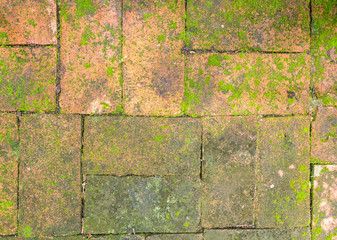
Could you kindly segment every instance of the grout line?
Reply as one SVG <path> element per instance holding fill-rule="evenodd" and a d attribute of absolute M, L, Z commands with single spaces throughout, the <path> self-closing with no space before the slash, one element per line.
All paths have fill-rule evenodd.
<path fill-rule="evenodd" d="M 20 205 L 20 164 L 21 160 L 20 159 L 20 155 L 18 155 L 17 162 L 17 198 L 17 226 L 16 233 L 18 236 L 19 232 L 19 221 L 20 213 L 19 215 Z M 21 125 L 20 115 L 17 115 L 17 123 L 18 143 L 17 148 L 18 146 L 18 150 L 20 150 L 21 135 L 20 133 L 21 127 L 20 129 Z"/>
<path fill-rule="evenodd" d="M 311 45 L 312 29 L 313 24 L 312 11 L 312 0 L 310 0 L 309 3 L 309 15 L 310 19 L 309 24 L 309 32 L 310 40 L 310 44 Z M 311 46 L 310 46 L 310 50 L 311 50 Z"/>
<path fill-rule="evenodd" d="M 0 45 L 0 48 L 18 48 L 23 47 L 32 48 L 36 48 L 53 47 L 57 47 L 57 44 L 10 44 L 6 45 L 6 44 L 4 45 Z"/>
<path fill-rule="evenodd" d="M 84 202 L 85 184 L 85 176 L 83 176 L 83 158 L 84 140 L 84 127 L 85 117 L 83 116 L 81 116 L 81 141 L 80 160 L 80 169 L 81 187 L 81 234 L 85 233 L 84 232 Z"/>
<path fill-rule="evenodd" d="M 56 108 L 55 112 L 58 113 L 60 113 L 60 105 L 59 101 L 61 92 L 61 81 L 60 72 L 61 67 L 60 44 L 61 31 L 61 27 L 60 10 L 61 12 L 60 5 L 60 1 L 57 1 L 56 11 L 57 23 L 57 59 L 56 78 L 56 90 L 55 88 L 56 94 Z"/>

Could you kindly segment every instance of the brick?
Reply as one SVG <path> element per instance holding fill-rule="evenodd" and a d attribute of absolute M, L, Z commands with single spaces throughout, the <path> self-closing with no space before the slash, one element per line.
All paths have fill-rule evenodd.
<path fill-rule="evenodd" d="M 187 77 L 185 98 L 183 106 L 186 112 L 191 115 L 235 115 L 260 114 L 306 114 L 309 110 L 309 83 L 310 79 L 309 64 L 309 56 L 302 54 L 275 54 L 242 53 L 238 54 L 200 54 L 187 57 Z"/>
<path fill-rule="evenodd" d="M 104 236 L 95 238 L 91 238 L 89 239 L 96 240 L 111 240 L 109 239 L 118 240 L 145 240 L 145 237 L 137 235 L 111 235 L 107 236 Z"/>
<path fill-rule="evenodd" d="M 31 239 L 38 240 L 48 240 L 52 239 L 63 240 L 82 240 L 87 239 L 86 236 L 71 236 L 65 237 L 67 236 L 59 237 L 38 237 L 34 238 L 26 237 L 28 238 L 24 237 L 8 236 L 4 237 L 0 237 L 0 240 L 27 240 Z"/>
<path fill-rule="evenodd" d="M 132 115 L 176 115 L 181 113 L 181 105 L 184 89 L 184 58 L 181 52 L 183 45 L 182 34 L 184 31 L 184 18 L 185 6 L 183 0 L 172 1 L 168 0 L 156 0 L 152 1 L 134 0 L 124 0 L 124 9 L 123 34 L 125 38 L 125 42 L 123 48 L 123 54 L 125 62 L 123 67 L 124 83 L 124 105 L 126 113 Z"/>
<path fill-rule="evenodd" d="M 17 180 L 18 174 L 18 138 L 17 119 L 15 115 L 7 114 L 0 114 L 0 235 L 6 235 L 15 234 L 17 227 L 17 192 L 18 184 Z"/>
<path fill-rule="evenodd" d="M 0 45 L 17 44 L 57 44 L 57 39 L 56 37 L 57 33 L 56 4 L 56 0 L 50 0 L 45 1 L 41 0 L 27 0 L 23 1 L 19 0 L 2 0 L 0 3 Z"/>
<path fill-rule="evenodd" d="M 55 110 L 56 106 L 56 94 L 55 90 L 56 84 L 56 48 L 42 48 L 20 47 L 15 47 L 11 48 L 0 48 L 0 111 L 44 111 Z"/>
<path fill-rule="evenodd" d="M 298 227 L 308 226 L 310 219 L 310 201 L 309 178 L 310 171 L 309 160 L 309 133 L 310 125 L 308 117 L 291 117 L 277 118 L 263 118 L 258 121 L 259 127 L 258 144 L 259 148 L 258 171 L 257 200 L 256 226 L 260 228 L 275 228 Z"/>
<path fill-rule="evenodd" d="M 314 168 L 314 176 L 313 181 L 314 185 L 313 196 L 313 227 L 312 231 L 313 239 L 334 239 L 336 235 L 337 229 L 337 219 L 336 217 L 337 213 L 336 209 L 337 201 L 337 166 L 329 165 L 315 165 Z"/>
<path fill-rule="evenodd" d="M 134 117 L 120 117 L 96 116 L 85 118 L 84 145 L 83 172 L 87 174 L 102 174 L 125 175 L 131 174 L 140 175 L 199 175 L 200 170 L 201 125 L 199 119 L 175 118 L 156 118 Z"/>
<path fill-rule="evenodd" d="M 218 228 L 242 226 L 253 226 L 254 217 L 254 209 L 255 175 L 255 171 L 257 156 L 257 123 L 255 117 L 247 116 L 249 117 L 227 117 L 203 118 L 203 147 L 203 171 L 202 226 L 206 228 Z"/>
<path fill-rule="evenodd" d="M 316 162 L 325 163 L 329 162 L 333 163 L 337 163 L 337 147 L 336 143 L 337 139 L 337 109 L 330 107 L 319 107 L 317 111 L 316 120 L 312 124 L 312 146 L 311 150 L 312 150 L 311 156 L 313 157 L 312 161 Z"/>
<path fill-rule="evenodd" d="M 201 240 L 203 239 L 202 234 L 164 234 L 160 235 L 154 235 L 147 237 L 147 240 Z"/>
<path fill-rule="evenodd" d="M 241 50 L 276 51 L 283 51 L 302 52 L 309 49 L 310 30 L 309 1 L 305 0 L 297 0 L 275 1 L 271 0 L 263 1 L 251 1 L 241 0 L 237 1 L 197 0 L 187 0 L 187 45 L 195 49 L 211 49 L 232 51 Z"/>
<path fill-rule="evenodd" d="M 121 0 L 110 0 L 106 1 L 96 0 L 77 1 L 65 0 L 61 5 L 61 23 L 62 27 L 61 32 L 61 83 L 62 91 L 60 97 L 60 103 L 62 112 L 69 113 L 82 113 L 86 114 L 95 113 L 112 113 L 121 111 L 121 67 L 120 63 L 121 43 Z"/>
<path fill-rule="evenodd" d="M 255 229 L 239 230 L 205 230 L 204 237 L 205 240 L 222 240 L 226 239 L 255 240 L 294 240 L 306 240 L 310 239 L 310 228 L 295 228 L 293 229 L 273 229 L 259 230 Z"/>
<path fill-rule="evenodd" d="M 151 232 L 171 233 L 182 232 L 193 232 L 199 230 L 200 212 L 200 196 L 201 194 L 199 178 L 175 177 L 144 177 L 130 176 L 121 178 L 113 176 L 97 176 L 93 175 L 87 177 L 84 206 L 85 210 L 84 217 L 84 232 L 93 234 L 114 233 Z"/>
<path fill-rule="evenodd" d="M 81 230 L 81 187 L 80 164 L 81 136 L 81 120 L 80 116 L 65 115 L 25 115 L 22 119 L 20 127 L 21 138 L 20 147 L 21 151 L 20 178 L 20 199 L 19 222 L 20 226 L 19 233 L 21 237 L 48 236 L 63 236 L 79 234 Z"/>

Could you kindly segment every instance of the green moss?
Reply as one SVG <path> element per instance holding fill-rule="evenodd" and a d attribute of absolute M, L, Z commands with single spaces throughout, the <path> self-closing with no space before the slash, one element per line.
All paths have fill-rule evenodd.
<path fill-rule="evenodd" d="M 80 17 L 84 16 L 85 15 L 93 15 L 95 14 L 98 7 L 91 1 L 93 0 L 76 0 L 77 15 Z"/>
<path fill-rule="evenodd" d="M 208 58 L 208 60 L 207 65 L 210 66 L 219 66 L 220 68 L 221 64 L 222 58 L 220 54 L 213 54 L 215 55 L 210 55 Z"/>

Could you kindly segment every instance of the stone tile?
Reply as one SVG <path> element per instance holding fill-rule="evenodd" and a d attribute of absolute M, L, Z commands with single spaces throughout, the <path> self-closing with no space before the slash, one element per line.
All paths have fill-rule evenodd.
<path fill-rule="evenodd" d="M 85 121 L 83 171 L 86 174 L 102 174 L 125 175 L 129 174 L 142 175 L 200 175 L 200 169 L 201 125 L 199 119 L 171 118 L 120 117 L 99 116 L 87 117 Z"/>
<path fill-rule="evenodd" d="M 124 9 L 123 34 L 125 38 L 123 49 L 123 55 L 125 62 L 123 67 L 124 81 L 124 105 L 126 113 L 132 115 L 174 115 L 181 114 L 181 105 L 184 89 L 184 57 L 181 52 L 183 45 L 184 22 L 185 4 L 183 0 L 172 1 L 170 0 L 155 0 L 151 1 L 135 0 L 124 0 Z"/>
<path fill-rule="evenodd" d="M 80 116 L 65 115 L 24 115 L 20 125 L 21 141 L 20 146 L 21 150 L 20 179 L 20 208 L 19 215 L 20 225 L 19 234 L 23 237 L 46 236 L 63 236 L 79 234 L 81 230 L 81 187 L 80 164 L 81 136 L 81 120 Z"/>
<path fill-rule="evenodd" d="M 329 162 L 333 163 L 337 163 L 337 109 L 330 107 L 319 107 L 317 111 L 316 119 L 312 124 L 312 154 L 311 152 L 312 161 L 317 163 L 325 163 Z"/>
<path fill-rule="evenodd" d="M 309 110 L 309 83 L 310 79 L 309 66 L 309 56 L 302 54 L 271 54 L 245 53 L 237 54 L 200 54 L 187 57 L 187 77 L 185 97 L 183 106 L 185 111 L 189 114 L 194 115 L 233 115 L 262 114 L 306 114 Z"/>
<path fill-rule="evenodd" d="M 17 118 L 15 115 L 7 114 L 0 114 L 0 235 L 4 235 L 15 234 L 17 229 L 17 196 L 18 180 L 17 182 L 18 174 L 18 139 Z"/>
<path fill-rule="evenodd" d="M 229 240 L 233 239 L 248 240 L 301 240 L 307 240 L 311 239 L 310 236 L 310 228 L 295 228 L 293 229 L 271 229 L 261 230 L 263 229 L 258 230 L 254 229 L 240 230 L 229 230 L 231 229 L 225 230 L 205 230 L 204 237 L 205 240 L 225 240 L 223 239 Z"/>
<path fill-rule="evenodd" d="M 254 221 L 254 195 L 256 181 L 255 171 L 257 156 L 257 123 L 255 117 L 250 116 L 246 117 L 229 117 L 203 118 L 203 127 L 204 131 L 203 136 L 203 186 L 202 209 L 202 226 L 206 228 L 219 228 L 243 226 L 252 226 Z"/>
<path fill-rule="evenodd" d="M 62 112 L 69 113 L 109 113 L 122 111 L 121 100 L 122 79 L 120 62 L 121 60 L 121 8 L 122 0 L 110 0 L 106 1 L 98 0 L 75 1 L 69 0 L 64 0 L 61 5 L 61 23 L 62 27 L 61 32 L 61 85 L 62 91 L 60 97 L 60 103 Z"/>
<path fill-rule="evenodd" d="M 136 235 L 107 235 L 109 236 L 104 236 L 91 238 L 89 239 L 96 240 L 111 240 L 109 239 L 118 240 L 145 240 L 145 237 L 144 236 Z"/>
<path fill-rule="evenodd" d="M 93 234 L 114 233 L 153 232 L 169 233 L 184 232 L 192 232 L 199 230 L 200 212 L 200 196 L 201 194 L 199 178 L 177 177 L 144 177 L 130 176 L 121 178 L 113 176 L 97 176 L 93 175 L 87 177 L 85 195 L 84 232 Z"/>
<path fill-rule="evenodd" d="M 235 1 L 201 0 L 187 0 L 187 45 L 195 49 L 211 49 L 232 51 L 239 50 L 278 51 L 301 52 L 309 49 L 310 29 L 309 2 L 306 0 L 296 0 L 276 1 L 272 0 L 260 1 L 253 1 L 239 0 Z"/>
<path fill-rule="evenodd" d="M 163 234 L 159 235 L 154 235 L 147 237 L 147 240 L 201 240 L 203 239 L 202 234 L 164 234 L 166 235 Z"/>
<path fill-rule="evenodd" d="M 0 3 L 0 45 L 17 44 L 57 44 L 57 31 L 56 8 L 56 0 L 49 0 L 45 1 L 41 0 L 2 0 Z"/>
<path fill-rule="evenodd" d="M 257 207 L 256 222 L 256 226 L 260 228 L 276 228 L 299 227 L 308 226 L 310 219 L 310 196 L 309 177 L 310 173 L 309 158 L 309 133 L 310 125 L 309 118 L 305 117 L 277 117 L 275 118 L 263 118 L 258 121 L 259 126 L 258 145 L 259 156 L 258 163 Z"/>
<path fill-rule="evenodd" d="M 337 166 L 331 165 L 315 165 L 314 168 L 314 177 L 313 181 L 314 185 L 313 196 L 313 227 L 312 231 L 313 239 L 334 239 L 337 234 L 337 213 L 336 209 L 337 203 Z"/>
<path fill-rule="evenodd" d="M 20 47 L 4 48 L 0 48 L 0 111 L 51 111 L 56 109 L 56 94 L 55 90 L 56 84 L 56 48 L 42 48 Z"/>

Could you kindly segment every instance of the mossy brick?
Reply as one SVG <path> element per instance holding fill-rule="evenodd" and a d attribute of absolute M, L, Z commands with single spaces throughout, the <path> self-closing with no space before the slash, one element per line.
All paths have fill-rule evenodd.
<path fill-rule="evenodd" d="M 147 237 L 147 240 L 201 240 L 203 239 L 202 234 L 162 234 L 160 235 L 154 235 Z"/>
<path fill-rule="evenodd" d="M 24 237 L 10 236 L 0 237 L 0 240 L 54 240 L 52 239 L 59 240 L 83 240 L 87 239 L 87 237 L 82 235 L 83 236 L 77 235 L 79 236 L 71 236 L 53 237 Z"/>
<path fill-rule="evenodd" d="M 312 28 L 311 51 L 314 63 L 314 68 L 312 80 L 312 85 L 314 89 L 315 95 L 319 98 L 321 103 L 326 106 L 337 106 L 337 55 L 336 51 L 337 45 L 337 31 L 336 26 L 337 22 L 336 18 L 337 10 L 337 6 L 335 1 L 323 0 L 316 0 L 312 2 Z"/>
<path fill-rule="evenodd" d="M 250 53 L 228 54 L 218 54 L 211 53 L 205 54 L 192 55 L 187 57 L 187 75 L 183 108 L 186 113 L 192 115 L 237 115 L 262 114 L 306 114 L 309 110 L 309 83 L 310 79 L 309 64 L 309 56 L 305 54 L 268 54 Z"/>
<path fill-rule="evenodd" d="M 247 0 L 240 0 L 234 1 L 226 0 L 222 1 L 214 0 L 187 0 L 187 21 L 186 46 L 196 49 L 211 49 L 232 51 L 241 50 L 274 51 L 302 52 L 309 49 L 310 31 L 309 0 Z"/>
<path fill-rule="evenodd" d="M 85 118 L 84 144 L 83 171 L 86 174 L 102 174 L 125 175 L 131 174 L 140 175 L 199 175 L 200 171 L 201 124 L 199 119 L 187 118 L 163 118 L 129 117 L 93 116 Z"/>
<path fill-rule="evenodd" d="M 61 10 L 60 14 L 61 18 L 61 34 L 60 38 L 61 50 L 60 54 L 61 62 L 61 90 L 60 101 L 61 111 L 65 113 L 82 113 L 86 114 L 97 113 L 114 113 L 122 111 L 121 101 L 122 91 L 121 80 L 122 82 L 121 69 L 121 12 L 122 0 L 66 0 L 61 2 L 60 6 Z"/>
<path fill-rule="evenodd" d="M 124 108 L 126 113 L 130 115 L 177 115 L 181 114 L 181 103 L 183 98 L 184 86 L 184 57 L 181 52 L 183 45 L 184 21 L 185 5 L 183 0 L 155 0 L 151 1 L 137 0 L 124 0 L 124 11 L 123 32 L 124 40 L 123 51 L 124 63 L 123 67 L 124 83 Z"/>
<path fill-rule="evenodd" d="M 0 114 L 0 235 L 6 235 L 15 234 L 17 229 L 17 193 L 18 183 L 17 179 L 18 177 L 18 139 L 17 116 L 10 114 Z"/>
<path fill-rule="evenodd" d="M 71 115 L 33 114 L 35 115 L 24 115 L 21 120 L 20 127 L 20 162 L 19 223 L 19 237 L 52 236 L 67 236 L 81 233 L 81 178 L 80 173 L 81 131 L 81 120 L 80 116 Z"/>
<path fill-rule="evenodd" d="M 51 47 L 47 48 L 21 47 L 2 47 L 0 50 L 0 111 L 48 111 L 55 110 L 56 106 L 56 93 L 55 89 L 56 85 L 56 48 Z"/>
<path fill-rule="evenodd" d="M 128 234 L 130 235 L 111 235 L 96 237 L 91 238 L 89 239 L 96 240 L 145 240 L 145 237 L 140 235 L 134 235 Z"/>
<path fill-rule="evenodd" d="M 199 230 L 200 214 L 200 199 L 201 193 L 200 180 L 197 176 L 193 178 L 172 176 L 168 177 L 150 177 L 130 176 L 124 177 L 87 175 L 84 203 L 84 232 L 89 234 L 148 232 L 173 233 L 184 232 L 193 232 Z"/>
<path fill-rule="evenodd" d="M 256 181 L 255 170 L 257 158 L 257 121 L 256 117 L 250 116 L 244 117 L 215 117 L 203 119 L 203 176 L 202 209 L 202 226 L 206 228 L 216 228 L 253 226 L 254 218 L 254 196 Z"/>
<path fill-rule="evenodd" d="M 311 153 L 312 161 L 316 163 L 337 163 L 337 109 L 332 107 L 318 107 L 316 117 L 312 124 L 312 144 Z"/>
<path fill-rule="evenodd" d="M 312 239 L 316 240 L 325 239 L 335 239 L 337 235 L 337 207 L 337 166 L 333 165 L 314 165 L 313 188 L 313 206 Z"/>
<path fill-rule="evenodd" d="M 256 224 L 257 228 L 276 228 L 299 227 L 308 226 L 310 219 L 310 188 L 309 177 L 310 171 L 309 148 L 309 134 L 310 124 L 309 117 L 283 117 L 263 118 L 258 121 L 258 150 L 259 154 L 258 161 L 257 181 Z"/>
<path fill-rule="evenodd" d="M 56 7 L 56 0 L 4 0 L 0 0 L 0 45 L 19 44 L 57 44 L 57 30 Z"/>
<path fill-rule="evenodd" d="M 224 230 L 205 230 L 204 237 L 205 240 L 234 240 L 238 239 L 243 240 L 307 240 L 311 239 L 310 228 L 294 228 L 292 229 L 244 229 L 236 230 L 232 229 Z"/>

